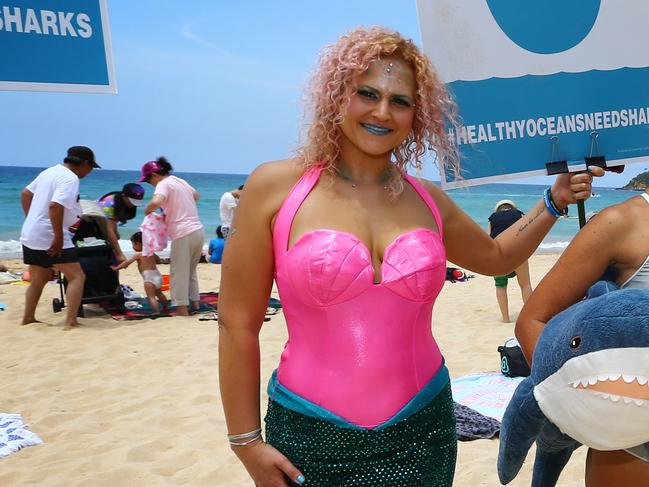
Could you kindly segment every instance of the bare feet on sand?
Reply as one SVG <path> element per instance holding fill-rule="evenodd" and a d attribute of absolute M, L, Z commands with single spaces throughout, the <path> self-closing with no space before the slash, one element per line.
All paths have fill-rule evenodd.
<path fill-rule="evenodd" d="M 21 322 L 21 326 L 22 326 L 34 323 L 43 323 L 34 317 L 30 317 L 32 318 L 23 318 L 23 320 Z"/>

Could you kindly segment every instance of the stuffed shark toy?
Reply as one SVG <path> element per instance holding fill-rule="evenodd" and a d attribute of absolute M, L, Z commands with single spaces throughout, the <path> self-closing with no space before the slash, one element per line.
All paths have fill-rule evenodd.
<path fill-rule="evenodd" d="M 584 445 L 603 451 L 633 448 L 636 454 L 647 457 L 649 448 L 649 290 L 631 289 L 620 290 L 611 282 L 601 281 L 592 286 L 585 299 L 557 315 L 547 323 L 536 344 L 530 376 L 518 386 L 504 415 L 501 427 L 498 472 L 501 484 L 507 484 L 517 476 L 532 442 L 536 441 L 536 454 L 531 487 L 553 487 L 575 448 Z"/>

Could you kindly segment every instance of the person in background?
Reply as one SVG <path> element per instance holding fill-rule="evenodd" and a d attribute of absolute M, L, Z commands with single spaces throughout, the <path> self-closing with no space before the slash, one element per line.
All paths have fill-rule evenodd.
<path fill-rule="evenodd" d="M 30 282 L 25 295 L 25 303 L 22 324 L 26 325 L 37 321 L 35 311 L 44 286 L 51 279 L 53 267 L 63 273 L 67 280 L 66 297 L 68 304 L 65 326 L 70 328 L 78 325 L 77 314 L 82 299 L 85 276 L 78 259 L 77 252 L 68 229 L 78 221 L 81 211 L 79 200 L 79 180 L 87 175 L 95 168 L 99 168 L 92 150 L 82 145 L 69 148 L 63 163 L 42 171 L 21 193 L 21 203 L 26 218 L 22 227 L 20 240 L 23 247 L 23 262 L 29 266 Z"/>
<path fill-rule="evenodd" d="M 163 156 L 156 160 L 147 162 L 142 166 L 140 182 L 146 182 L 155 188 L 153 197 L 145 208 L 145 213 L 148 214 L 160 208 L 164 211 L 168 234 L 171 241 L 170 265 L 171 283 L 170 292 L 173 305 L 177 307 L 176 315 L 189 316 L 191 310 L 198 310 L 200 303 L 197 266 L 201 258 L 204 239 L 204 228 L 199 218 L 196 202 L 201 195 L 184 180 L 171 174 L 172 166 Z"/>
<path fill-rule="evenodd" d="M 516 277 L 520 288 L 523 302 L 525 303 L 531 294 L 532 290 L 530 279 L 529 265 L 527 259 L 513 271 L 507 274 L 503 275 L 494 276 L 497 301 L 500 309 L 502 322 L 510 323 L 507 289 L 509 278 Z M 497 203 L 492 214 L 488 217 L 489 223 L 488 230 L 491 237 L 495 238 L 505 230 L 521 219 L 525 214 L 518 210 L 514 202 L 505 198 Z"/>
<path fill-rule="evenodd" d="M 141 185 L 134 183 L 128 183 L 123 186 L 121 191 L 110 192 L 96 199 L 107 221 L 107 236 L 108 242 L 113 249 L 117 262 L 122 262 L 126 259 L 120 246 L 119 241 L 120 236 L 117 228 L 118 224 L 123 226 L 127 221 L 136 217 L 138 207 L 144 204 L 145 189 Z"/>
<path fill-rule="evenodd" d="M 234 213 L 238 204 L 241 193 L 245 185 L 242 185 L 235 189 L 224 193 L 220 200 L 220 214 L 222 233 L 226 240 L 229 236 L 234 216 Z"/>
<path fill-rule="evenodd" d="M 258 487 L 304 485 L 312 487 L 404 485 L 446 487 L 452 484 L 456 460 L 457 440 L 449 373 L 431 328 L 432 309 L 445 282 L 447 260 L 471 271 L 496 276 L 517 267 L 530 256 L 569 204 L 590 197 L 592 174 L 604 174 L 602 168 L 591 168 L 589 173 L 559 175 L 528 214 L 521 228 L 510 228 L 493 240 L 434 183 L 410 176 L 406 169 L 421 170 L 426 153 L 433 150 L 442 169 L 460 173 L 459 157 L 446 129 L 458 126 L 453 100 L 426 57 L 413 42 L 388 29 L 378 27 L 353 30 L 323 50 L 321 61 L 308 92 L 311 100 L 306 138 L 294 158 L 262 164 L 248 177 L 224 251 L 219 299 L 219 380 L 230 445 Z M 260 333 L 274 280 L 279 291 L 289 333 L 277 370 L 270 378 L 264 442 L 260 409 Z"/>
<path fill-rule="evenodd" d="M 218 226 L 216 229 L 216 233 L 217 237 L 210 240 L 208 250 L 209 262 L 217 264 L 221 264 L 222 256 L 225 244 L 225 240 L 222 231 L 222 226 Z"/>
<path fill-rule="evenodd" d="M 621 288 L 649 289 L 649 189 L 623 202 L 592 214 L 588 222 L 577 234 L 552 268 L 541 281 L 521 311 L 516 324 L 515 333 L 527 360 L 531 364 L 537 340 L 546 323 L 554 316 L 583 299 L 589 287 L 598 281 L 604 279 L 613 281 Z M 649 452 L 641 445 L 626 450 L 604 451 L 589 449 L 586 461 L 585 483 L 587 487 L 626 487 L 649 486 Z M 624 378 L 615 381 L 611 379 L 607 390 L 613 390 Z"/>
<path fill-rule="evenodd" d="M 160 304 L 166 309 L 169 305 L 168 301 L 161 289 L 163 283 L 162 276 L 157 267 L 157 255 L 146 256 L 142 254 L 143 247 L 142 236 L 142 232 L 136 232 L 131 237 L 132 246 L 135 253 L 129 258 L 123 261 L 119 264 L 111 267 L 114 270 L 119 270 L 127 268 L 132 263 L 137 261 L 138 265 L 138 269 L 143 279 L 145 291 L 149 302 L 154 313 L 160 313 Z"/>

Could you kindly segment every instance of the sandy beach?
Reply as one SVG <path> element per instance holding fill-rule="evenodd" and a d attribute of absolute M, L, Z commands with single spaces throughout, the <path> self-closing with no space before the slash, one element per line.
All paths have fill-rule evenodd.
<path fill-rule="evenodd" d="M 99 309 L 88 308 L 81 327 L 67 332 L 63 328 L 63 313 L 52 313 L 51 300 L 58 295 L 58 285 L 47 285 L 36 315 L 44 322 L 19 327 L 25 291 L 24 285 L 0 285 L 0 300 L 8 309 L 0 314 L 4 347 L 0 358 L 0 383 L 3 387 L 0 412 L 21 414 L 31 430 L 43 438 L 44 445 L 29 447 L 0 460 L 0 487 L 39 486 L 43 487 L 246 486 L 253 484 L 225 441 L 226 429 L 218 392 L 217 355 L 217 321 L 199 321 L 197 316 L 119 322 Z M 499 369 L 497 346 L 513 335 L 513 324 L 500 323 L 492 277 L 477 276 L 465 283 L 446 284 L 435 307 L 433 328 L 452 376 Z M 455 486 L 466 487 L 500 485 L 496 475 L 497 439 L 460 442 Z M 262 353 L 262 389 L 278 361 L 287 332 L 281 312 L 264 325 L 261 335 Z M 576 451 L 558 483 L 564 487 L 582 486 L 586 449 Z M 218 291 L 220 265 L 200 264 L 201 291 Z M 532 281 L 535 285 L 556 260 L 557 255 L 535 255 L 530 260 Z M 141 279 L 134 266 L 121 273 L 121 282 L 143 292 Z M 531 452 L 522 470 L 512 486 L 530 486 L 533 456 Z M 516 283 L 509 285 L 511 315 L 514 320 L 522 303 Z M 3 261 L 12 272 L 25 270 L 21 261 Z M 168 273 L 168 265 L 159 268 Z"/>

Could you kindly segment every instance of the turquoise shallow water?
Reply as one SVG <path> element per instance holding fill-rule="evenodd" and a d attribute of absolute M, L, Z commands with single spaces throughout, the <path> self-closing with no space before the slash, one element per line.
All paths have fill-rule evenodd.
<path fill-rule="evenodd" d="M 20 192 L 44 168 L 5 166 L 0 166 L 0 258 L 15 257 L 20 255 L 20 245 L 18 241 L 23 220 L 23 215 L 20 203 Z M 512 184 L 490 184 L 471 188 L 451 190 L 449 194 L 474 220 L 484 227 L 497 201 L 501 199 L 510 199 L 515 201 L 524 212 L 533 206 L 541 195 L 545 186 Z M 247 176 L 234 174 L 192 173 L 175 172 L 175 174 L 185 179 L 202 194 L 198 204 L 200 216 L 206 227 L 206 237 L 210 239 L 219 222 L 219 201 L 223 192 L 243 184 Z M 122 171 L 101 169 L 93 172 L 81 181 L 81 199 L 95 199 L 110 191 L 120 190 L 124 183 L 138 181 L 139 171 Z M 567 245 L 578 229 L 577 219 L 560 219 L 541 245 L 540 251 L 557 252 Z M 597 197 L 591 199 L 586 203 L 588 211 L 600 209 L 628 199 L 633 193 L 610 189 L 596 188 Z M 137 230 L 141 218 L 137 217 L 119 229 L 124 241 L 123 249 L 131 248 L 127 238 Z M 147 193 L 146 197 L 150 196 L 152 188 L 144 183 Z M 576 209 L 571 208 L 572 214 L 576 216 Z"/>

